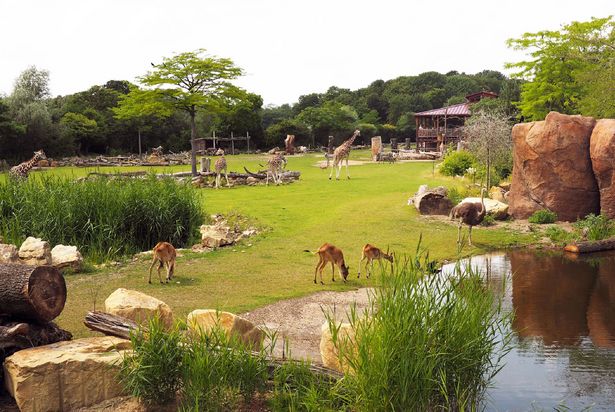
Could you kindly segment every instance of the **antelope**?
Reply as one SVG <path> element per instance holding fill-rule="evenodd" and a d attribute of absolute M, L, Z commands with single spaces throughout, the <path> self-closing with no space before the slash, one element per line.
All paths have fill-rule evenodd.
<path fill-rule="evenodd" d="M 153 249 L 153 260 L 151 265 L 149 269 L 149 279 L 148 283 L 151 284 L 152 269 L 157 262 L 159 263 L 158 270 L 158 275 L 160 283 L 163 283 L 161 278 L 160 271 L 165 264 L 167 273 L 166 282 L 167 283 L 172 279 L 174 272 L 176 257 L 176 251 L 172 244 L 165 242 L 158 242 Z"/>
<path fill-rule="evenodd" d="M 335 265 L 337 265 L 345 283 L 349 272 L 349 267 L 345 265 L 343 254 L 342 250 L 329 243 L 324 243 L 318 250 L 314 252 L 307 250 L 304 251 L 319 255 L 319 261 L 316 266 L 315 270 L 314 281 L 315 285 L 317 282 L 317 273 L 320 271 L 321 284 L 324 285 L 322 273 L 327 263 L 330 262 L 332 267 L 332 281 L 335 282 Z"/>
<path fill-rule="evenodd" d="M 373 260 L 379 260 L 384 259 L 390 262 L 392 268 L 394 258 L 393 254 L 384 253 L 382 250 L 368 243 L 363 247 L 361 260 L 359 264 L 358 278 L 360 278 L 360 273 L 362 262 L 366 259 L 368 260 L 365 264 L 365 269 L 367 273 L 367 278 L 371 277 L 370 276 L 370 271 L 368 268 L 368 264 L 373 271 Z"/>

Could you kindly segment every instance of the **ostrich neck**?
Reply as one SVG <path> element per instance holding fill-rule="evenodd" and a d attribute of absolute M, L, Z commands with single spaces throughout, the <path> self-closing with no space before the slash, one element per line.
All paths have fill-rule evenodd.
<path fill-rule="evenodd" d="M 484 191 L 482 191 L 481 194 L 481 214 L 484 213 L 485 213 L 486 209 L 484 201 Z"/>

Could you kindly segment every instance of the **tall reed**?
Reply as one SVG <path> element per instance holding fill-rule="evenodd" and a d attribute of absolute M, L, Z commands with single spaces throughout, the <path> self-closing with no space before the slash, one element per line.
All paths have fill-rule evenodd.
<path fill-rule="evenodd" d="M 0 234 L 8 241 L 18 244 L 28 236 L 37 236 L 54 244 L 68 244 L 78 246 L 84 255 L 94 261 L 101 261 L 149 249 L 159 241 L 168 241 L 178 247 L 185 246 L 196 239 L 198 228 L 205 216 L 196 192 L 191 186 L 175 182 L 171 179 L 157 179 L 152 176 L 142 179 L 111 179 L 100 178 L 81 182 L 49 176 L 43 176 L 36 179 L 32 178 L 25 182 L 7 182 L 0 185 Z"/>

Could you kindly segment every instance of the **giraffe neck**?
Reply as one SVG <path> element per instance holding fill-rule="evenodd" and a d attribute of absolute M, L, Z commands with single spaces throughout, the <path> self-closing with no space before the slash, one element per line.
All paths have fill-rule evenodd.
<path fill-rule="evenodd" d="M 26 173 L 30 171 L 38 161 L 39 159 L 40 161 L 40 157 L 38 154 L 28 161 L 23 163 L 22 166 L 22 172 Z"/>

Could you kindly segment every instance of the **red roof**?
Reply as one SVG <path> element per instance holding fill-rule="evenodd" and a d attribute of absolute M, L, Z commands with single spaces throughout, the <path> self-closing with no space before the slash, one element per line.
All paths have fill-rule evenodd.
<path fill-rule="evenodd" d="M 415 116 L 423 117 L 438 116 L 471 116 L 469 101 L 464 103 L 462 103 L 441 108 L 415 113 Z"/>

